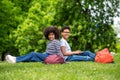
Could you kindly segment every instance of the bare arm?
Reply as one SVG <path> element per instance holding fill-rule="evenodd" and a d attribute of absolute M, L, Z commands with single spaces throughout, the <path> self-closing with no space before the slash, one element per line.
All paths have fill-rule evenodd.
<path fill-rule="evenodd" d="M 83 52 L 80 50 L 70 52 L 66 52 L 66 47 L 65 46 L 61 46 L 61 50 L 64 56 L 70 56 L 68 55 L 79 54 Z"/>

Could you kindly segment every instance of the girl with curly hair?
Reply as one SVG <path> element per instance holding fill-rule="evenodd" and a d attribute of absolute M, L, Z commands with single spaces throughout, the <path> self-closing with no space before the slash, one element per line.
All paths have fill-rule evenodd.
<path fill-rule="evenodd" d="M 56 39 L 59 39 L 60 33 L 59 34 L 59 29 L 55 26 L 51 26 L 53 27 L 47 27 L 44 31 L 44 35 L 46 38 L 47 39 L 50 41 L 47 43 L 46 51 L 42 54 L 42 53 L 35 52 L 31 52 L 28 54 L 21 56 L 16 57 L 9 55 L 6 56 L 6 61 L 10 62 L 8 63 L 24 62 L 40 62 L 44 61 L 47 56 L 48 58 L 48 56 L 53 54 L 57 54 L 62 56 L 61 49 L 60 48 L 60 44 L 59 40 Z"/>

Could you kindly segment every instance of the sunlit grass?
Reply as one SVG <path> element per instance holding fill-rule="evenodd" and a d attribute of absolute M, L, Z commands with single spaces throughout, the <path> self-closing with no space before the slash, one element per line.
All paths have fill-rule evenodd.
<path fill-rule="evenodd" d="M 92 62 L 71 62 L 68 64 L 49 65 L 48 65 L 41 63 L 37 62 L 33 63 L 22 63 L 10 64 L 6 62 L 0 62 L 0 80 L 119 80 L 120 78 L 119 74 L 120 72 L 119 67 L 120 69 L 120 54 L 116 54 L 115 53 L 114 58 L 115 63 L 108 64 L 104 64 Z"/>

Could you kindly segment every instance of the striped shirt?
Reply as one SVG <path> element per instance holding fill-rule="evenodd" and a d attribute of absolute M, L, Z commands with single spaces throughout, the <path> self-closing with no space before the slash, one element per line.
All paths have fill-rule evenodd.
<path fill-rule="evenodd" d="M 50 54 L 57 54 L 63 56 L 61 50 L 60 45 L 60 41 L 55 39 L 53 41 L 49 41 L 47 44 L 46 52 Z"/>

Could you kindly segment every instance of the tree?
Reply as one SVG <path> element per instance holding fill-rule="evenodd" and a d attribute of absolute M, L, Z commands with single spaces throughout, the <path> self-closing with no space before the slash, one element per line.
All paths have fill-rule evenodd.
<path fill-rule="evenodd" d="M 116 34 L 115 35 L 113 28 L 112 30 L 111 24 L 113 24 L 113 17 L 117 14 L 119 14 L 117 10 L 117 8 L 119 5 L 120 0 L 119 2 L 119 0 L 112 1 L 114 0 L 102 0 L 96 1 L 92 0 L 60 0 L 57 5 L 56 8 L 55 24 L 62 25 L 70 25 L 72 34 L 71 33 L 70 43 L 73 49 L 78 49 L 95 51 L 95 49 L 97 49 L 99 50 L 105 47 L 107 47 L 111 50 L 115 51 L 115 46 L 116 42 L 115 38 Z M 116 12 L 116 13 L 115 15 L 114 12 Z"/>
<path fill-rule="evenodd" d="M 15 29 L 16 31 L 17 26 L 23 21 L 26 16 L 27 12 L 26 14 L 27 9 L 28 8 L 24 7 L 25 9 L 21 9 L 24 8 L 22 7 L 24 4 L 28 6 L 27 2 L 26 1 L 22 4 L 21 5 L 20 1 L 16 0 L 0 0 L 0 6 L 1 4 L 0 9 L 0 34 L 1 32 L 0 37 L 0 45 L 1 43 L 0 48 L 0 55 L 2 55 L 2 61 L 3 59 L 5 55 L 5 54 L 9 52 L 9 53 L 13 53 L 13 55 L 17 55 L 18 52 L 16 47 L 14 45 L 14 40 L 12 37 L 11 39 L 12 35 L 12 33 Z"/>
<path fill-rule="evenodd" d="M 16 16 L 17 14 L 18 12 L 19 14 L 19 8 L 15 7 L 14 6 L 14 5 L 11 1 L 7 0 L 0 0 L 0 6 L 1 4 L 0 9 L 0 34 L 1 32 L 0 37 L 0 45 L 1 43 L 0 48 L 0 56 L 1 54 L 1 53 L 5 53 L 10 51 L 13 50 L 14 50 L 12 42 L 10 39 L 9 35 L 13 29 L 14 30 L 16 28 L 19 21 L 18 21 Z"/>
<path fill-rule="evenodd" d="M 32 51 L 42 52 L 45 51 L 46 46 L 45 42 L 46 43 L 45 39 L 43 35 L 43 31 L 46 26 L 50 26 L 52 21 L 54 20 L 54 13 L 55 15 L 54 5 L 57 3 L 50 0 L 44 1 L 40 0 L 36 0 L 31 2 L 31 7 L 29 8 L 27 17 L 24 19 L 23 23 L 19 24 L 17 28 L 17 30 L 15 30 L 13 34 L 14 34 L 12 38 L 15 39 L 15 46 L 18 50 L 18 53 L 20 53 L 20 55 L 26 54 Z"/>
<path fill-rule="evenodd" d="M 101 49 L 107 46 L 110 50 L 114 50 L 116 48 L 114 48 L 116 43 L 115 36 L 116 35 L 113 30 L 111 26 L 113 22 L 112 17 L 117 16 L 118 12 L 117 8 L 119 4 L 119 0 L 100 0 L 96 1 L 86 0 L 48 0 L 42 1 L 44 0 L 0 0 L 0 34 L 0 56 L 2 52 L 3 53 L 9 52 L 13 53 L 12 55 L 19 55 L 25 54 L 31 51 L 37 51 L 41 52 L 45 51 L 45 38 L 43 37 L 43 33 L 42 33 L 45 27 L 51 25 L 56 25 L 60 26 L 65 25 L 70 25 L 72 34 L 71 35 L 70 40 L 70 44 L 74 50 L 77 49 L 85 50 L 89 49 L 89 50 L 93 51 L 96 49 Z"/>

